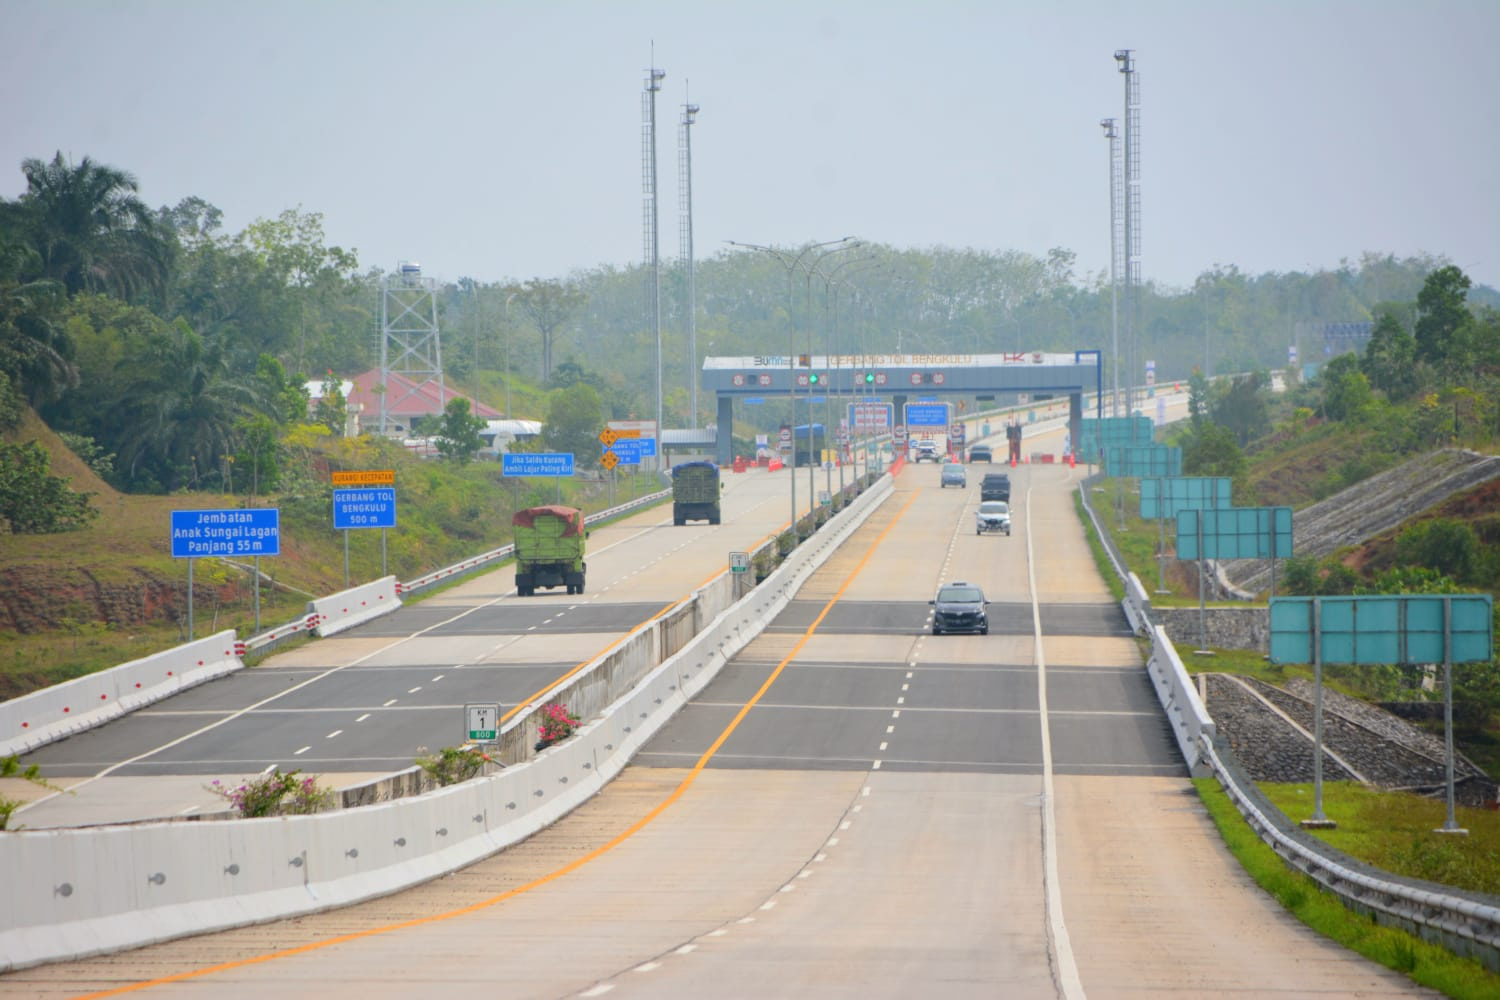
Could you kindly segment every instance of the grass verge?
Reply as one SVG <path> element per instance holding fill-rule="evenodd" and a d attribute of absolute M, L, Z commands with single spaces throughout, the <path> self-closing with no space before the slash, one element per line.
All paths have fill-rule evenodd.
<path fill-rule="evenodd" d="M 1500 976 L 1490 972 L 1478 963 L 1395 928 L 1386 927 L 1346 908 L 1338 898 L 1326 892 L 1312 879 L 1287 867 L 1277 854 L 1252 831 L 1214 778 L 1194 779 L 1200 797 L 1227 846 L 1254 881 L 1308 927 L 1367 958 L 1404 975 L 1419 984 L 1461 1000 L 1500 997 Z"/>

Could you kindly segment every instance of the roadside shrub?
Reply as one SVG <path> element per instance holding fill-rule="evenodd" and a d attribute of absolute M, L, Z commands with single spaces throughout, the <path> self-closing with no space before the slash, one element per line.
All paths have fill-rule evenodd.
<path fill-rule="evenodd" d="M 1402 531 L 1396 541 L 1396 556 L 1400 563 L 1429 568 L 1460 581 L 1472 580 L 1478 563 L 1480 546 L 1474 530 L 1466 523 L 1440 518 L 1418 523 Z"/>
<path fill-rule="evenodd" d="M 419 748 L 419 753 L 414 762 L 441 787 L 468 780 L 478 774 L 485 763 L 490 762 L 494 759 L 480 747 L 465 746 L 461 747 L 445 747 L 432 754 L 425 753 L 425 748 Z"/>
<path fill-rule="evenodd" d="M 232 790 L 225 787 L 216 779 L 209 785 L 210 790 L 226 799 L 242 818 L 250 818 L 284 814 L 311 814 L 330 808 L 334 803 L 335 791 L 318 786 L 314 777 L 295 770 L 291 772 L 273 771 L 250 779 Z"/>

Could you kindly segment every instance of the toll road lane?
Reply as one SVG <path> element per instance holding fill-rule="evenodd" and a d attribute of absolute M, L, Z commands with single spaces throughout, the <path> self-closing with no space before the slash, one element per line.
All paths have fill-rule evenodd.
<path fill-rule="evenodd" d="M 108 776 L 176 776 L 184 799 L 156 816 L 215 808 L 201 787 L 204 776 L 220 776 L 227 784 L 274 767 L 305 769 L 337 788 L 409 766 L 421 746 L 430 750 L 463 743 L 463 705 L 469 701 L 514 706 L 543 692 L 558 677 L 602 652 L 727 568 L 727 549 L 753 546 L 781 526 L 785 482 L 745 476 L 725 490 L 725 524 L 697 529 L 664 527 L 661 510 L 649 510 L 614 523 L 590 540 L 588 594 L 515 598 L 510 567 L 469 580 L 334 637 L 297 646 L 253 667 L 28 755 L 45 776 L 68 780 L 70 794 L 49 796 L 18 811 L 16 823 L 36 828 L 143 818 L 142 803 L 161 803 L 166 796 L 107 781 Z"/>
<path fill-rule="evenodd" d="M 204 997 L 306 994 L 363 1000 L 470 989 L 502 977 L 507 996 L 758 996 L 909 997 L 940 991 L 946 996 L 1146 996 L 1187 988 L 1195 995 L 1241 993 L 1406 995 L 1405 983 L 1293 925 L 1239 875 L 1182 778 L 1120 777 L 1104 768 L 1129 759 L 1111 738 L 1084 745 L 1103 777 L 1049 776 L 1045 761 L 1062 757 L 1062 719 L 1076 713 L 1089 724 L 1135 715 L 1141 703 L 1121 662 L 1131 640 L 1094 637 L 823 635 L 813 631 L 764 635 L 648 749 L 678 752 L 707 738 L 690 713 L 743 711 L 752 751 L 781 756 L 789 732 L 812 762 L 769 768 L 717 767 L 694 769 L 632 766 L 577 812 L 527 842 L 452 877 L 350 910 L 160 946 L 126 956 L 25 973 L 15 984 L 35 996 L 51 983 L 117 985 L 126 978 L 186 974 L 189 979 L 144 989 L 142 996 Z M 940 542 L 963 508 L 930 508 L 913 485 L 904 487 L 803 590 L 851 600 L 903 604 L 950 574 L 981 578 L 1012 600 L 1005 573 L 1030 579 L 1026 564 L 999 569 Z M 924 735 L 911 705 L 952 706 L 970 670 L 990 668 L 981 691 L 997 727 L 1015 733 L 1022 773 L 967 773 L 953 747 L 945 748 L 942 768 L 896 773 L 879 766 Z M 872 764 L 854 770 L 834 766 L 863 727 Z M 1065 474 L 1032 483 L 1058 509 L 1069 485 Z M 1030 567 L 1052 556 L 1050 540 L 1038 535 Z M 1024 706 L 1028 689 L 1038 702 L 1009 717 L 997 695 Z M 806 732 L 793 733 L 778 715 L 801 712 Z M 741 732 L 721 730 L 704 750 L 736 741 Z M 979 747 L 992 768 L 1001 756 L 992 744 Z M 1143 743 L 1137 760 L 1151 763 L 1157 749 Z M 900 528 L 925 544 L 904 545 Z"/>

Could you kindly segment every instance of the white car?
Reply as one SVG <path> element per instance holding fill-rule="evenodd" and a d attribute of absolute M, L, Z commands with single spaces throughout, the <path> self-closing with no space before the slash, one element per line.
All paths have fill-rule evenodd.
<path fill-rule="evenodd" d="M 981 502 L 976 514 L 976 534 L 982 534 L 988 531 L 1002 532 L 1008 536 L 1011 534 L 1011 517 L 1008 505 L 1005 501 L 992 500 Z"/>
<path fill-rule="evenodd" d="M 943 457 L 935 442 L 928 440 L 921 440 L 915 443 L 913 462 L 918 463 L 924 461 L 939 463 L 943 462 Z"/>

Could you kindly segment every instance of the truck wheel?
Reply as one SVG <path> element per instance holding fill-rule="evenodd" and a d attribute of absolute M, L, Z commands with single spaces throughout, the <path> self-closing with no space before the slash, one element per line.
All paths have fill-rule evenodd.
<path fill-rule="evenodd" d="M 708 520 L 711 525 L 718 525 L 722 522 L 719 515 L 712 515 Z"/>

